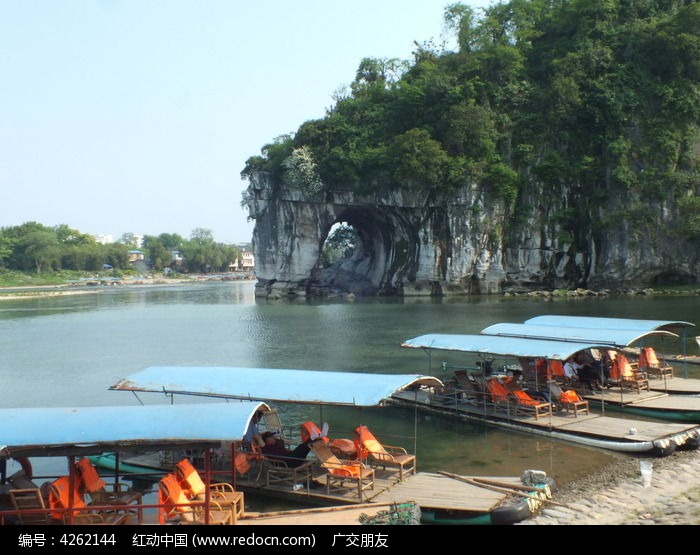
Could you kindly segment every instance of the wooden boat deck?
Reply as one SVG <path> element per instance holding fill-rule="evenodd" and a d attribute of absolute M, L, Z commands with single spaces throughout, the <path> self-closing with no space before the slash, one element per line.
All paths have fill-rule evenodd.
<path fill-rule="evenodd" d="M 697 418 L 696 422 L 700 422 L 700 397 L 691 395 L 672 395 L 656 391 L 628 392 L 621 393 L 613 390 L 582 395 L 585 399 L 599 403 L 605 402 L 607 404 L 622 407 L 640 408 L 665 412 L 683 413 L 689 416 L 696 414 Z"/>
<path fill-rule="evenodd" d="M 395 503 L 366 503 L 360 504 L 283 511 L 262 513 L 247 512 L 237 521 L 237 525 L 356 525 L 361 524 L 361 517 L 364 515 L 371 518 L 376 517 L 382 512 L 391 511 Z"/>
<path fill-rule="evenodd" d="M 442 509 L 488 513 L 502 502 L 506 495 L 492 490 L 463 482 L 441 474 L 421 472 L 409 477 L 402 482 L 397 483 L 391 488 L 383 491 L 371 499 L 376 502 L 391 502 L 403 499 L 414 500 L 421 508 Z M 518 478 L 502 477 L 488 479 L 520 485 L 522 485 Z"/>
<path fill-rule="evenodd" d="M 698 428 L 697 423 L 669 422 L 652 422 L 606 416 L 594 410 L 589 414 L 581 414 L 575 415 L 571 412 L 556 412 L 536 419 L 533 415 L 510 413 L 496 406 L 479 404 L 473 402 L 441 403 L 438 396 L 418 402 L 419 408 L 450 417 L 460 417 L 466 419 L 510 427 L 518 427 L 523 430 L 538 430 L 543 434 L 557 432 L 560 438 L 570 437 L 573 442 L 582 437 L 591 438 L 611 443 L 609 447 L 620 451 L 623 445 L 638 443 L 646 443 L 682 435 Z M 659 401 L 669 396 L 656 392 L 644 392 L 640 395 L 636 393 L 627 393 L 622 396 L 630 404 L 634 399 L 638 404 L 644 400 L 648 403 L 652 401 L 666 403 L 671 401 Z M 411 397 L 399 394 L 393 397 L 401 404 L 408 404 L 412 406 L 415 402 Z M 605 391 L 604 396 L 606 403 L 612 405 L 615 397 L 620 398 L 619 392 Z M 682 397 L 683 403 L 692 406 L 696 403 L 700 403 L 700 398 Z M 600 393 L 585 397 L 593 401 L 600 397 Z M 679 401 L 682 396 L 674 396 L 673 401 Z M 631 428 L 637 433 L 629 434 Z"/>
<path fill-rule="evenodd" d="M 649 384 L 651 391 L 658 391 L 673 394 L 689 395 L 696 394 L 700 395 L 700 379 L 677 377 L 664 379 L 658 378 L 649 378 Z"/>
<path fill-rule="evenodd" d="M 396 473 L 375 469 L 375 486 L 373 490 L 365 490 L 362 500 L 358 499 L 357 488 L 349 482 L 344 490 L 333 489 L 330 494 L 326 493 L 325 487 L 293 489 L 282 485 L 266 485 L 262 482 L 255 483 L 243 480 L 237 482 L 236 488 L 244 492 L 288 499 L 297 502 L 301 505 L 331 506 L 364 504 L 415 503 L 423 509 L 482 512 L 487 513 L 504 500 L 508 496 L 503 493 L 490 490 L 485 486 L 474 485 L 440 474 L 421 472 L 405 476 L 402 482 L 398 481 Z M 521 485 L 518 477 L 491 478 L 503 483 Z M 316 484 L 325 484 L 325 474 L 321 472 L 313 477 Z"/>

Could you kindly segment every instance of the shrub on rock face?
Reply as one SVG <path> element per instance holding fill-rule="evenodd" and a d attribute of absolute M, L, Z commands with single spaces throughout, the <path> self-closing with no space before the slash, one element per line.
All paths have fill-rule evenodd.
<path fill-rule="evenodd" d="M 305 196 L 310 197 L 321 191 L 323 187 L 323 183 L 318 173 L 317 166 L 313 154 L 308 146 L 303 146 L 294 149 L 289 157 L 284 161 L 283 166 L 285 170 L 285 181 L 292 187 L 301 190 Z"/>

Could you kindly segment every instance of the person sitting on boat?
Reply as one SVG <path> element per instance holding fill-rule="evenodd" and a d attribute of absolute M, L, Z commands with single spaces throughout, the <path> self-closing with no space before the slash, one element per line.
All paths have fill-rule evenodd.
<path fill-rule="evenodd" d="M 601 389 L 599 382 L 600 373 L 595 370 L 586 357 L 579 355 L 568 359 L 564 366 L 565 373 L 569 376 L 569 372 L 572 370 L 579 381 L 586 385 L 590 390 Z M 569 366 L 569 370 L 567 372 L 567 365 Z"/>
<path fill-rule="evenodd" d="M 577 362 L 573 356 L 565 361 L 564 366 L 564 373 L 567 378 L 572 381 L 578 379 L 578 372 L 581 367 L 581 365 Z"/>
<path fill-rule="evenodd" d="M 294 468 L 299 466 L 304 463 L 306 458 L 310 451 L 310 438 L 297 446 L 293 451 L 286 448 L 282 439 L 277 437 L 273 432 L 263 432 L 262 437 L 264 444 L 262 448 L 262 452 L 266 457 L 283 461 L 289 467 Z"/>
<path fill-rule="evenodd" d="M 265 444 L 259 430 L 259 423 L 262 418 L 262 412 L 256 411 L 251 420 L 247 430 L 243 437 L 243 441 L 244 445 L 251 446 L 255 445 L 256 446 L 262 448 Z"/>
<path fill-rule="evenodd" d="M 599 382 L 602 380 L 601 386 L 607 386 L 609 379 L 609 367 L 605 363 L 603 355 L 599 349 L 592 348 L 585 352 L 590 353 L 590 363 L 595 372 Z"/>

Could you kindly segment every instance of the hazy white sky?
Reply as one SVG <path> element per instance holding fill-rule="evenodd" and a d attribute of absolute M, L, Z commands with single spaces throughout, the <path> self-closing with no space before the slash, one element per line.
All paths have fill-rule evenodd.
<path fill-rule="evenodd" d="M 443 11 L 451 0 L 298 0 L 269 0 L 261 2 L 227 0 L 0 0 L 0 228 L 33 220 L 49 226 L 66 224 L 84 233 L 113 235 L 115 241 L 125 232 L 144 234 L 178 233 L 187 239 L 195 228 L 210 229 L 219 242 L 249 242 L 254 222 L 247 222 L 247 210 L 241 207 L 241 194 L 247 184 L 239 177 L 246 160 L 280 135 L 294 132 L 305 120 L 321 118 L 332 103 L 332 93 L 352 81 L 362 57 L 411 59 L 415 42 L 442 41 Z M 474 8 L 489 6 L 490 0 L 465 0 Z"/>

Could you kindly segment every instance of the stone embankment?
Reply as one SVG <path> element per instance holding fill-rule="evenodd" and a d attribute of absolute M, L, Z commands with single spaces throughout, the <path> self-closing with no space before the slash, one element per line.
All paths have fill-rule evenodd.
<path fill-rule="evenodd" d="M 551 497 L 557 504 L 543 507 L 538 514 L 518 524 L 520 525 L 685 525 L 700 524 L 700 451 L 679 451 L 668 457 L 659 459 L 623 459 L 614 465 L 586 478 L 579 483 L 568 484 Z M 652 462 L 651 482 L 645 486 L 640 469 L 640 461 Z"/>

